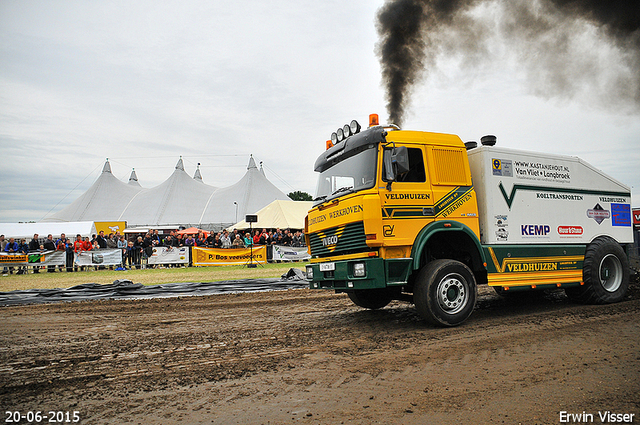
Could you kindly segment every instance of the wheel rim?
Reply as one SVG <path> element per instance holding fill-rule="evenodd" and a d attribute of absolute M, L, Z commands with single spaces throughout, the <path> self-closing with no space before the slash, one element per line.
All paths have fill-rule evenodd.
<path fill-rule="evenodd" d="M 618 257 L 613 254 L 607 254 L 600 263 L 599 271 L 600 283 L 605 290 L 609 292 L 614 292 L 619 289 L 622 283 L 623 273 L 622 265 Z"/>
<path fill-rule="evenodd" d="M 439 282 L 437 289 L 437 295 L 438 303 L 445 312 L 449 314 L 455 314 L 462 310 L 465 306 L 468 299 L 467 282 L 460 274 L 454 273 L 446 276 Z"/>

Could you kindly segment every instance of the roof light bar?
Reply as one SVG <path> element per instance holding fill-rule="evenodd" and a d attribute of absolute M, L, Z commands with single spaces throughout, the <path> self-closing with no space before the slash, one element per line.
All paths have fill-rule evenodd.
<path fill-rule="evenodd" d="M 360 124 L 356 120 L 352 120 L 349 124 L 346 124 L 331 135 L 331 141 L 333 145 L 334 145 L 343 141 L 349 137 L 356 134 L 360 132 L 361 128 Z"/>

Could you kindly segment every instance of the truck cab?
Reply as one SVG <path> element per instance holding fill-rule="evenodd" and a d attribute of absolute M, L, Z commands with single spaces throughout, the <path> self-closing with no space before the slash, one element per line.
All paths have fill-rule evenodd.
<path fill-rule="evenodd" d="M 315 171 L 320 172 L 314 205 L 306 220 L 306 236 L 312 259 L 307 269 L 311 288 L 347 292 L 355 304 L 367 308 L 381 308 L 393 299 L 413 300 L 415 272 L 437 259 L 454 260 L 465 265 L 467 273 L 477 274 L 472 279 L 487 282 L 479 240 L 478 210 L 464 143 L 455 135 L 414 131 L 393 130 L 376 125 L 335 141 L 315 162 Z M 475 284 L 468 288 L 458 282 L 450 281 L 443 302 L 450 305 L 450 310 L 468 309 L 475 301 Z"/>

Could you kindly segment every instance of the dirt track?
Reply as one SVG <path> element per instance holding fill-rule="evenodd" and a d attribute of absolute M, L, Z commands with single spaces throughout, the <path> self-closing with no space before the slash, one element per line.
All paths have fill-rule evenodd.
<path fill-rule="evenodd" d="M 640 287 L 634 282 L 628 300 L 615 305 L 585 306 L 572 303 L 560 292 L 524 302 L 500 299 L 488 288 L 481 288 L 477 310 L 463 326 L 451 329 L 430 328 L 417 315 L 412 305 L 396 302 L 379 312 L 357 309 L 345 295 L 305 290 L 186 298 L 131 301 L 106 301 L 0 308 L 0 401 L 5 422 L 9 411 L 78 411 L 82 424 L 253 423 L 366 424 L 559 424 L 559 411 L 594 414 L 594 423 L 601 423 L 597 411 L 634 414 L 633 423 L 640 423 Z"/>

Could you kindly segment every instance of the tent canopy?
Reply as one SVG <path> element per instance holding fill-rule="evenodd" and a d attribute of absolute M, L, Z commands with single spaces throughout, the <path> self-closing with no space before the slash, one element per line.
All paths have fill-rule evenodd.
<path fill-rule="evenodd" d="M 54 238 L 59 238 L 62 233 L 65 233 L 67 237 L 75 237 L 78 233 L 83 237 L 89 237 L 97 233 L 94 221 L 81 221 L 79 222 L 47 222 L 25 223 L 0 223 L 0 234 L 5 234 L 5 241 L 12 237 L 17 240 L 23 238 L 30 242 L 36 232 L 40 238 L 46 238 L 48 234 L 52 234 Z"/>
<path fill-rule="evenodd" d="M 200 233 L 201 232 L 203 232 L 205 236 L 208 236 L 209 232 L 195 227 L 189 227 L 191 228 L 184 229 L 176 232 L 176 234 L 189 235 L 196 235 Z"/>
<path fill-rule="evenodd" d="M 252 228 L 270 228 L 293 229 L 304 229 L 304 220 L 313 203 L 308 201 L 275 200 L 257 212 L 258 220 L 256 223 L 252 223 Z M 247 221 L 243 220 L 228 228 L 247 229 L 250 227 Z"/>

